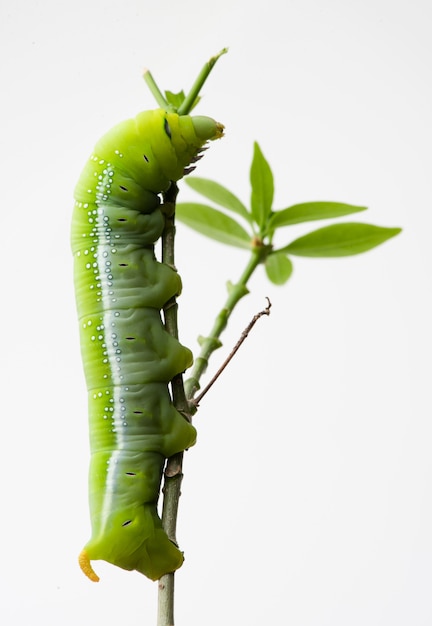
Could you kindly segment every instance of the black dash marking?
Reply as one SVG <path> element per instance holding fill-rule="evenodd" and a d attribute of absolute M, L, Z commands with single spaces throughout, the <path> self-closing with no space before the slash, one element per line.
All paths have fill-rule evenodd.
<path fill-rule="evenodd" d="M 168 122 L 166 118 L 164 121 L 164 128 L 165 132 L 170 139 L 171 139 L 172 136 L 170 127 Z"/>

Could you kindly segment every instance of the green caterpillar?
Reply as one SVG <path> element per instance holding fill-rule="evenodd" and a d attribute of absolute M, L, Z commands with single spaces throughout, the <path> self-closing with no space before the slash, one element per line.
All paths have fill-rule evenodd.
<path fill-rule="evenodd" d="M 160 311 L 170 298 L 181 293 L 181 280 L 176 271 L 155 259 L 154 244 L 161 236 L 165 222 L 159 195 L 188 172 L 188 166 L 197 160 L 205 143 L 222 136 L 224 127 L 210 118 L 180 115 L 160 109 L 139 113 L 136 118 L 120 123 L 99 140 L 76 186 L 72 230 L 76 298 L 80 329 L 81 350 L 88 391 L 91 458 L 89 473 L 89 495 L 92 535 L 79 557 L 79 564 L 86 575 L 95 582 L 99 580 L 89 561 L 102 559 L 127 570 L 137 570 L 153 580 L 180 567 L 184 556 L 163 530 L 157 511 L 157 504 L 165 459 L 195 443 L 196 431 L 173 406 L 168 386 L 172 378 L 192 364 L 191 352 L 168 334 L 161 319 Z"/>

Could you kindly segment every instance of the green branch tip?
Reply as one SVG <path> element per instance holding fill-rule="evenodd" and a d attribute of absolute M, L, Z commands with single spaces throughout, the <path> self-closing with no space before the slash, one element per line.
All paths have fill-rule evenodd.
<path fill-rule="evenodd" d="M 212 65 L 213 66 L 221 56 L 227 53 L 228 53 L 228 47 L 224 47 L 219 53 L 210 58 L 208 63 Z"/>
<path fill-rule="evenodd" d="M 187 96 L 183 98 L 181 103 L 177 106 L 172 102 L 170 97 L 165 97 L 157 84 L 148 68 L 143 68 L 143 77 L 148 87 L 160 108 L 166 109 L 167 111 L 176 112 L 180 115 L 188 115 L 198 102 L 199 98 L 199 93 L 207 78 L 219 58 L 224 54 L 228 52 L 228 48 L 223 48 L 220 52 L 209 59 L 202 68 L 191 89 Z M 167 95 L 171 92 L 166 92 Z"/>
<path fill-rule="evenodd" d="M 153 95 L 157 103 L 162 109 L 171 108 L 168 102 L 163 95 L 161 91 L 155 81 L 149 69 L 145 68 L 143 73 L 143 77 L 149 89 Z"/>
<path fill-rule="evenodd" d="M 196 103 L 197 98 L 212 69 L 219 58 L 229 50 L 225 47 L 216 55 L 212 57 L 202 68 L 191 89 L 178 109 L 178 115 L 188 115 Z"/>

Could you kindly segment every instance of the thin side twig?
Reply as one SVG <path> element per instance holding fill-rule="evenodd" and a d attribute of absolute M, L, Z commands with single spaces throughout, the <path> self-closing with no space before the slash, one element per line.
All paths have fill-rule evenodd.
<path fill-rule="evenodd" d="M 240 338 L 229 355 L 203 390 L 197 397 L 192 400 L 193 404 L 197 407 L 202 399 L 207 393 L 225 369 L 248 336 L 255 323 L 264 315 L 270 315 L 270 309 L 272 305 L 268 297 L 266 297 L 268 303 L 266 308 L 261 311 L 254 316 L 248 325 L 241 334 Z"/>

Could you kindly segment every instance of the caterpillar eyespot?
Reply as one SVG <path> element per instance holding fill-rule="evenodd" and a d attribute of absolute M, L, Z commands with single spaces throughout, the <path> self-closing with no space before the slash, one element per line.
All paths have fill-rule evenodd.
<path fill-rule="evenodd" d="M 88 393 L 91 457 L 89 473 L 89 498 L 92 535 L 79 557 L 80 568 L 92 581 L 99 580 L 91 565 L 91 560 L 104 560 L 127 570 L 136 570 L 154 580 L 181 567 L 184 555 L 165 533 L 157 512 L 157 504 L 165 459 L 194 445 L 196 430 L 173 406 L 167 383 L 191 365 L 192 353 L 167 333 L 161 319 L 160 311 L 169 300 L 181 292 L 181 280 L 174 269 L 156 260 L 153 246 L 162 234 L 165 219 L 160 207 L 160 194 L 168 190 L 172 182 L 180 179 L 190 164 L 200 158 L 206 142 L 223 136 L 223 127 L 210 118 L 182 116 L 159 109 L 141 113 L 134 119 L 122 122 L 100 139 L 82 173 L 75 190 L 75 205 L 72 222 L 72 241 L 77 309 L 79 320 L 81 349 Z"/>

